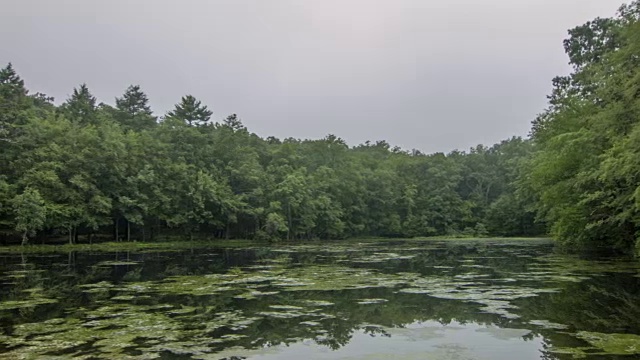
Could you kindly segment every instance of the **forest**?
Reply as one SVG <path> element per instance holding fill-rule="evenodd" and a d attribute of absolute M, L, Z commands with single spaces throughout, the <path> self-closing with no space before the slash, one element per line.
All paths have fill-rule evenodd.
<path fill-rule="evenodd" d="M 71 243 L 107 240 L 128 241 L 157 241 L 160 237 L 277 240 L 338 239 L 359 237 L 500 236 L 529 236 L 550 235 L 568 249 L 597 248 L 628 252 L 637 248 L 640 223 L 640 30 L 640 1 L 622 6 L 614 18 L 597 18 L 571 30 L 564 44 L 573 72 L 553 79 L 548 107 L 533 121 L 529 138 L 514 137 L 491 146 L 479 145 L 469 150 L 430 154 L 405 150 L 381 140 L 351 146 L 332 133 L 321 139 L 264 138 L 249 131 L 235 113 L 217 121 L 209 107 L 189 94 L 180 99 L 171 112 L 155 115 L 142 88 L 132 84 L 111 104 L 98 101 L 84 83 L 73 89 L 71 96 L 58 105 L 44 93 L 31 93 L 11 63 L 0 71 L 0 237 L 4 243 L 66 241 Z"/>

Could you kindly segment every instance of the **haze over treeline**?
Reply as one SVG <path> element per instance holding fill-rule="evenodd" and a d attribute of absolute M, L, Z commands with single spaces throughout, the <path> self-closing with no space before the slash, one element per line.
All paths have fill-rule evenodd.
<path fill-rule="evenodd" d="M 149 97 L 151 107 L 159 116 L 170 110 L 183 94 L 192 94 L 209 106 L 217 119 L 238 112 L 249 129 L 262 137 L 322 138 L 328 133 L 335 133 L 352 145 L 379 138 L 392 144 L 428 153 L 468 149 L 480 143 L 491 144 L 512 136 L 527 136 L 530 122 L 545 105 L 551 77 L 571 71 L 561 46 L 567 30 L 596 16 L 612 16 L 620 3 L 609 0 L 483 0 L 472 1 L 418 0 L 210 0 L 129 0 L 92 1 L 8 0 L 0 15 L 0 33 L 5 33 L 0 54 L 0 67 L 12 61 L 30 88 L 55 97 L 58 106 L 78 84 L 86 83 L 98 100 L 112 103 L 128 84 L 140 84 Z"/>
<path fill-rule="evenodd" d="M 267 239 L 335 239 L 371 236 L 400 237 L 454 235 L 532 236 L 550 233 L 568 247 L 604 247 L 630 251 L 638 241 L 640 151 L 638 55 L 640 51 L 639 2 L 623 6 L 614 18 L 599 18 L 571 30 L 564 46 L 574 70 L 571 75 L 554 78 L 548 107 L 533 123 L 530 139 L 511 138 L 491 146 L 479 145 L 468 151 L 430 154 L 404 150 L 380 140 L 349 147 L 337 134 L 314 140 L 262 138 L 248 130 L 235 114 L 219 120 L 212 119 L 212 111 L 198 99 L 186 93 L 167 114 L 154 114 L 143 88 L 123 85 L 123 94 L 113 102 L 101 103 L 87 86 L 80 83 L 60 106 L 44 94 L 29 92 L 18 72 L 20 64 L 8 64 L 0 73 L 0 225 L 6 238 L 19 235 L 25 243 L 34 238 L 68 237 L 69 241 L 92 241 L 92 235 L 120 239 L 153 240 L 160 234 Z"/>

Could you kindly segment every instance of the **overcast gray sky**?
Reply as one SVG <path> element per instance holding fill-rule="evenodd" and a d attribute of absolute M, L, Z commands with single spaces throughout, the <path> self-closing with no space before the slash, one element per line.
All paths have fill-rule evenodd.
<path fill-rule="evenodd" d="M 161 116 L 186 94 L 193 94 L 212 109 L 217 120 L 236 112 L 251 131 L 263 136 L 320 138 L 332 132 L 353 146 L 368 140 L 385 139 L 393 145 L 427 152 L 466 149 L 478 143 L 491 144 L 514 135 L 527 136 L 530 121 L 544 108 L 552 77 L 570 71 L 561 45 L 567 30 L 597 16 L 610 17 L 622 2 L 614 0 L 182 0 L 107 0 L 101 1 L 3 0 L 0 15 L 0 63 L 12 62 L 31 90 L 55 96 L 57 104 L 66 99 L 74 87 L 84 82 L 99 100 L 110 104 L 131 84 L 139 84 L 149 96 L 154 111 Z"/>

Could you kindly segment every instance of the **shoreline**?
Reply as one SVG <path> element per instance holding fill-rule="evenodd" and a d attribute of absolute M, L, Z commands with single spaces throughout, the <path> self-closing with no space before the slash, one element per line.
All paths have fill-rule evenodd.
<path fill-rule="evenodd" d="M 444 237 L 396 238 L 354 238 L 343 240 L 309 240 L 294 242 L 272 242 L 242 239 L 234 240 L 210 240 L 178 241 L 150 242 L 106 242 L 90 244 L 36 244 L 0 246 L 0 254 L 7 253 L 39 253 L 85 251 L 112 252 L 123 251 L 164 250 L 182 250 L 194 248 L 238 248 L 256 246 L 272 247 L 298 245 L 323 244 L 342 244 L 367 243 L 397 241 L 410 242 L 449 241 L 479 241 L 483 242 L 506 241 L 554 241 L 550 238 L 546 237 Z"/>

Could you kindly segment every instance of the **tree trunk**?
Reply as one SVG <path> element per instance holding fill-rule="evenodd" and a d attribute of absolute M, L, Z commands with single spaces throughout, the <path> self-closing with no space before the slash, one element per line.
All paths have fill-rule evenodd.
<path fill-rule="evenodd" d="M 114 220 L 115 236 L 115 241 L 118 242 L 119 242 L 119 218 L 115 218 Z"/>
<path fill-rule="evenodd" d="M 485 193 L 485 204 L 489 205 L 489 198 L 490 192 L 492 185 L 490 184 L 488 184 Z"/>
<path fill-rule="evenodd" d="M 130 242 L 130 222 L 131 221 L 127 220 L 127 242 Z"/>
<path fill-rule="evenodd" d="M 74 244 L 77 244 L 79 239 L 78 230 L 77 232 L 77 227 L 74 227 L 73 231 L 74 233 Z"/>
<path fill-rule="evenodd" d="M 69 244 L 73 244 L 73 235 L 72 228 L 70 227 L 68 228 L 69 238 Z"/>
<path fill-rule="evenodd" d="M 225 235 L 225 239 L 228 240 L 230 236 L 229 234 L 230 232 L 230 223 L 231 222 L 227 221 L 226 226 Z"/>
<path fill-rule="evenodd" d="M 288 241 L 291 240 L 290 236 L 292 228 L 292 224 L 291 207 L 289 202 L 287 203 L 288 213 L 288 224 L 287 235 L 287 239 Z"/>
<path fill-rule="evenodd" d="M 22 236 L 22 240 L 21 244 L 22 246 L 26 245 L 28 241 L 27 232 L 28 231 L 25 231 Z"/>

